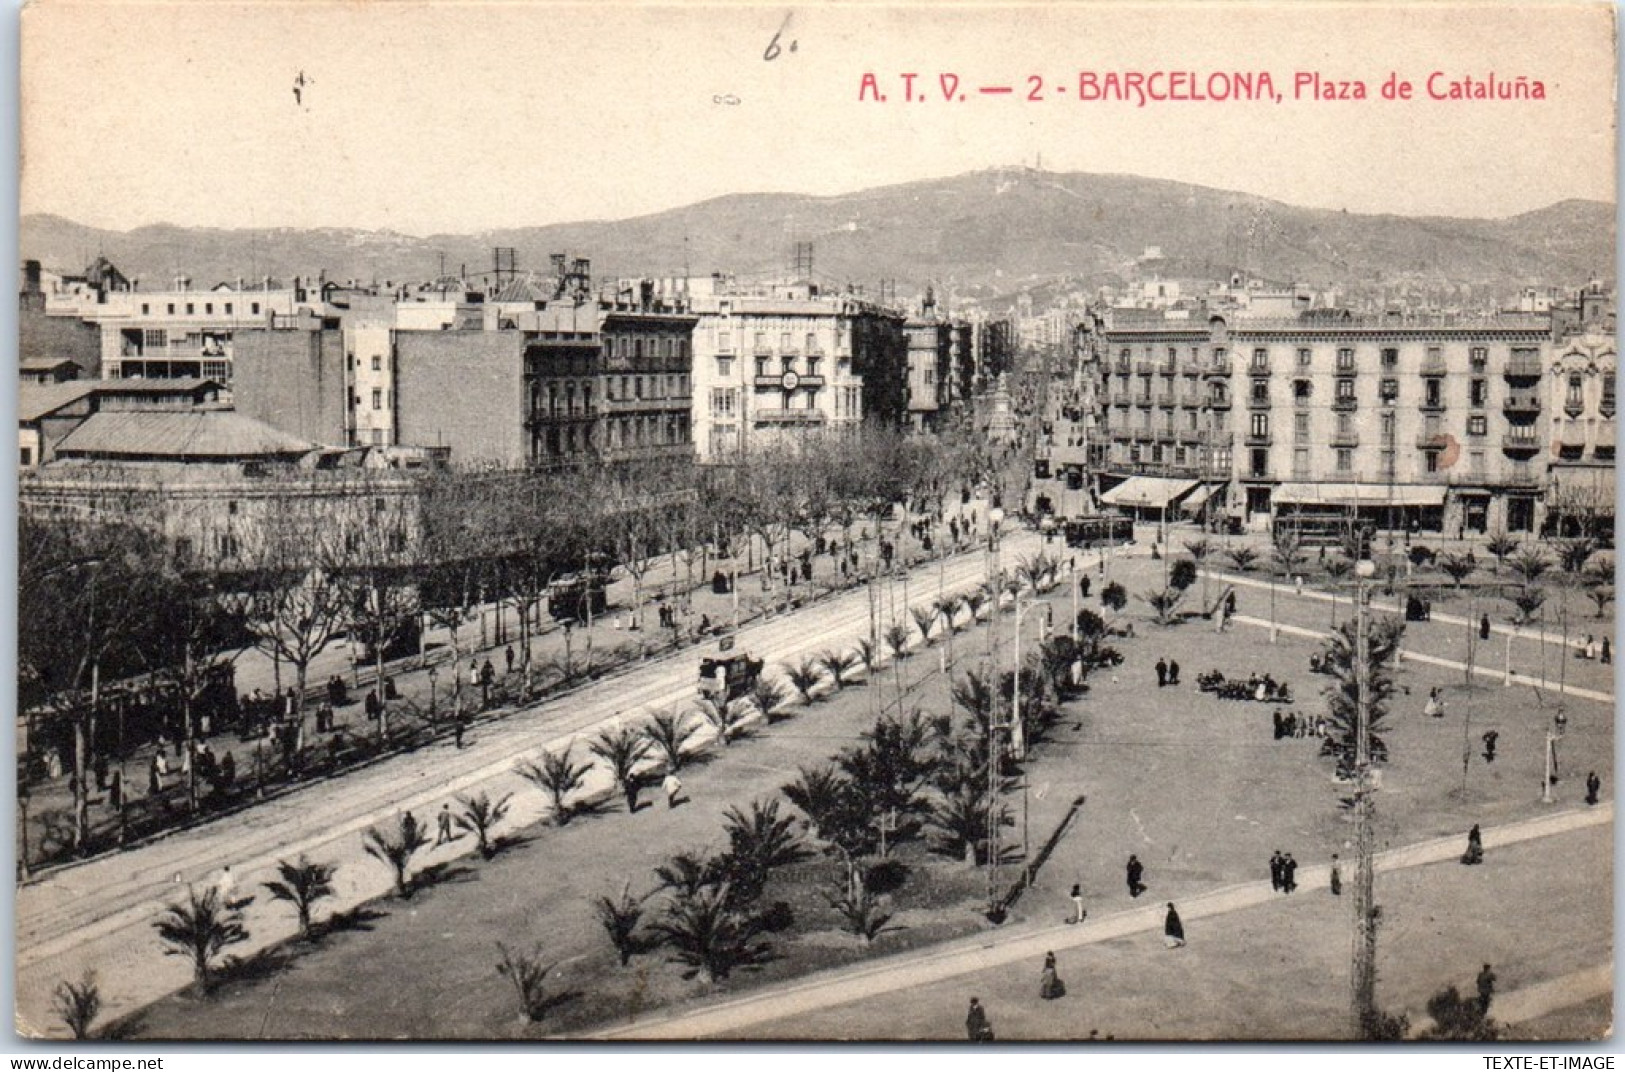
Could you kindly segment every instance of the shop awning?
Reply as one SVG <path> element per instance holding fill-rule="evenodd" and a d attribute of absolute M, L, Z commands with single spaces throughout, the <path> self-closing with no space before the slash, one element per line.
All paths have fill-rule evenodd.
<path fill-rule="evenodd" d="M 1163 508 L 1197 486 L 1198 481 L 1156 477 L 1134 476 L 1101 495 L 1101 501 L 1110 505 L 1132 507 Z"/>
<path fill-rule="evenodd" d="M 1443 506 L 1447 489 L 1441 485 L 1403 485 L 1340 483 L 1284 483 L 1272 492 L 1272 504 L 1289 504 L 1343 506 Z"/>
<path fill-rule="evenodd" d="M 1182 504 L 1182 509 L 1185 514 L 1191 516 L 1197 515 L 1207 503 L 1209 499 L 1225 487 L 1224 483 L 1211 483 L 1201 485 L 1187 497 Z"/>

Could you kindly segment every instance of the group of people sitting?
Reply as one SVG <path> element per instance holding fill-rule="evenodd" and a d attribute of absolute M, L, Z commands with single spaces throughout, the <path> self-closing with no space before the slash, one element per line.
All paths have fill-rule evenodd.
<path fill-rule="evenodd" d="M 1261 675 L 1254 673 L 1247 679 L 1226 679 L 1221 671 L 1215 669 L 1198 675 L 1197 681 L 1200 691 L 1215 693 L 1220 699 L 1245 700 L 1282 704 L 1292 704 L 1292 694 L 1288 683 L 1277 681 L 1268 674 Z"/>
<path fill-rule="evenodd" d="M 1279 708 L 1272 713 L 1274 739 L 1315 737 L 1322 738 L 1326 735 L 1328 720 L 1322 715 L 1305 715 L 1294 711 L 1283 713 Z"/>

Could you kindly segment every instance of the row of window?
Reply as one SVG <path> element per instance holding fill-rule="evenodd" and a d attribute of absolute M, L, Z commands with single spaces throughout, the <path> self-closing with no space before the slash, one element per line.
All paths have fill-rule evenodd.
<path fill-rule="evenodd" d="M 197 303 L 191 302 L 182 303 L 168 302 L 165 306 L 165 315 L 177 315 L 177 309 L 184 307 L 184 315 L 197 315 Z M 234 316 L 234 302 L 223 302 L 221 315 Z M 203 315 L 215 315 L 215 302 L 203 302 Z M 250 315 L 257 316 L 261 314 L 261 302 L 250 302 Z M 142 303 L 140 307 L 142 316 L 152 316 L 151 303 Z"/>
<path fill-rule="evenodd" d="M 687 359 L 690 355 L 690 338 L 686 335 L 666 335 L 647 337 L 641 335 L 625 336 L 606 335 L 603 339 L 603 353 L 606 358 L 639 359 L 644 357 L 678 359 Z"/>
<path fill-rule="evenodd" d="M 733 351 L 733 332 L 718 330 L 716 338 L 716 347 L 719 353 L 729 353 Z M 778 334 L 778 348 L 782 353 L 795 349 L 798 337 L 796 333 L 786 331 Z M 758 353 L 770 350 L 770 332 L 754 332 L 753 351 Z M 806 332 L 800 339 L 804 344 L 804 352 L 813 353 L 818 352 L 821 348 L 816 332 Z M 836 344 L 838 348 L 844 346 L 846 332 L 844 328 L 838 328 Z"/>
<path fill-rule="evenodd" d="M 1271 367 L 1272 352 L 1266 347 L 1256 347 L 1251 350 L 1250 368 L 1267 372 Z M 1352 371 L 1355 367 L 1356 350 L 1352 347 L 1341 347 L 1336 349 L 1336 364 L 1339 369 Z M 1443 346 L 1429 345 L 1424 350 L 1424 367 L 1442 367 L 1445 359 Z M 1512 347 L 1509 354 L 1513 363 L 1539 360 L 1539 349 L 1532 347 Z M 1383 346 L 1379 351 L 1379 361 L 1383 367 L 1396 368 L 1400 361 L 1400 348 Z M 1488 364 L 1489 347 L 1476 346 L 1468 348 L 1470 365 L 1482 367 Z M 1307 368 L 1312 366 L 1314 351 L 1311 347 L 1297 347 L 1294 354 L 1296 367 Z M 1164 369 L 1171 369 L 1178 363 L 1180 347 L 1169 346 L 1165 348 Z M 1225 347 L 1213 347 L 1211 364 L 1223 366 L 1229 352 Z M 1188 359 L 1190 364 L 1202 365 L 1201 346 L 1189 346 Z M 1132 358 L 1132 348 L 1124 346 L 1119 351 L 1119 369 L 1128 364 Z M 1156 347 L 1147 344 L 1143 349 L 1142 361 L 1156 360 Z"/>

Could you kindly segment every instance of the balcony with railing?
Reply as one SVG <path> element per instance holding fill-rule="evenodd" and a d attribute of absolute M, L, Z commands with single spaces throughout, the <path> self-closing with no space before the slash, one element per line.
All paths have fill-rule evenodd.
<path fill-rule="evenodd" d="M 1231 408 L 1231 398 L 1227 395 L 1210 395 L 1207 400 L 1207 404 L 1212 408 L 1218 410 L 1227 410 Z"/>
<path fill-rule="evenodd" d="M 1513 357 L 1507 363 L 1503 370 L 1504 377 L 1508 379 L 1539 379 L 1543 373 L 1542 367 L 1538 358 L 1524 357 Z"/>
<path fill-rule="evenodd" d="M 758 389 L 783 389 L 783 374 L 776 375 L 758 375 L 753 378 L 753 386 Z M 805 388 L 813 389 L 822 388 L 825 384 L 825 378 L 820 375 L 803 375 L 797 374 L 796 389 Z"/>
<path fill-rule="evenodd" d="M 1271 445 L 1273 441 L 1272 433 L 1266 432 L 1253 432 L 1251 431 L 1246 434 L 1245 441 L 1246 445 L 1250 447 L 1266 447 Z"/>
<path fill-rule="evenodd" d="M 1539 452 L 1542 446 L 1540 438 L 1532 434 L 1515 433 L 1510 431 L 1503 434 L 1502 439 L 1502 449 L 1508 454 L 1516 455 L 1521 454 L 1533 454 Z"/>
<path fill-rule="evenodd" d="M 1151 374 L 1156 371 L 1157 366 L 1154 360 L 1144 358 L 1134 360 L 1134 372 L 1142 375 Z"/>
<path fill-rule="evenodd" d="M 1150 408 L 1153 404 L 1153 397 L 1148 393 L 1136 393 L 1133 397 L 1132 401 L 1136 406 L 1144 408 Z"/>
<path fill-rule="evenodd" d="M 1257 410 L 1266 410 L 1271 408 L 1271 401 L 1268 395 L 1259 396 L 1257 395 L 1250 395 L 1248 401 L 1249 408 Z"/>
<path fill-rule="evenodd" d="M 1155 394 L 1155 402 L 1157 406 L 1165 408 L 1172 408 L 1175 404 L 1176 397 L 1175 393 L 1168 391 L 1160 391 Z"/>
<path fill-rule="evenodd" d="M 1431 399 L 1424 397 L 1419 406 L 1420 411 L 1426 413 L 1443 413 L 1446 409 L 1446 404 L 1442 395 Z"/>
<path fill-rule="evenodd" d="M 1358 400 L 1355 396 L 1334 397 L 1331 408 L 1335 412 L 1355 412 L 1358 407 Z"/>
<path fill-rule="evenodd" d="M 1330 444 L 1335 448 L 1355 448 L 1359 446 L 1360 438 L 1358 432 L 1354 430 L 1334 431 L 1330 438 Z"/>
<path fill-rule="evenodd" d="M 1530 416 L 1537 416 L 1541 410 L 1541 402 L 1538 392 L 1514 392 L 1507 395 L 1503 403 L 1503 411 L 1509 415 Z"/>
<path fill-rule="evenodd" d="M 759 408 L 752 415 L 754 422 L 766 424 L 820 424 L 826 422 L 826 415 L 821 410 L 811 409 Z"/>

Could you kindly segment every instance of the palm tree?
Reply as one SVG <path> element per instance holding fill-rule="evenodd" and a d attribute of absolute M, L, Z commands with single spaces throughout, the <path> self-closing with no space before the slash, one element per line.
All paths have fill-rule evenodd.
<path fill-rule="evenodd" d="M 893 623 L 887 627 L 883 633 L 883 639 L 893 657 L 894 661 L 899 661 L 908 657 L 908 643 L 910 635 L 908 628 L 900 623 Z"/>
<path fill-rule="evenodd" d="M 839 805 L 846 783 L 832 763 L 815 768 L 800 767 L 797 780 L 782 787 L 781 793 L 806 816 L 812 837 L 822 839 L 822 830 Z"/>
<path fill-rule="evenodd" d="M 668 772 L 675 773 L 682 768 L 683 760 L 682 749 L 697 731 L 697 727 L 688 724 L 686 713 L 677 708 L 653 714 L 650 722 L 642 727 L 642 732 L 654 750 L 660 754 Z"/>
<path fill-rule="evenodd" d="M 460 830 L 475 833 L 479 851 L 484 859 L 489 860 L 495 856 L 495 847 L 490 838 L 490 832 L 507 814 L 512 794 L 507 794 L 493 802 L 486 793 L 482 792 L 474 796 L 457 798 L 461 808 L 460 813 L 454 816 L 454 822 Z"/>
<path fill-rule="evenodd" d="M 278 861 L 277 867 L 280 879 L 262 883 L 272 898 L 293 904 L 297 912 L 300 938 L 308 938 L 311 928 L 313 906 L 320 900 L 333 896 L 336 891 L 332 882 L 337 866 L 312 862 L 302 855 L 294 862 Z"/>
<path fill-rule="evenodd" d="M 589 750 L 609 765 L 614 781 L 620 789 L 630 812 L 636 812 L 639 783 L 636 767 L 647 754 L 650 747 L 648 739 L 629 726 L 613 730 L 604 730 L 589 745 Z"/>
<path fill-rule="evenodd" d="M 1514 624 L 1519 625 L 1529 624 L 1547 600 L 1544 593 L 1538 589 L 1532 588 L 1522 588 L 1513 596 L 1512 601 L 1518 612 L 1517 616 L 1514 620 Z"/>
<path fill-rule="evenodd" d="M 1287 577 L 1294 576 L 1305 558 L 1300 539 L 1295 533 L 1285 530 L 1276 537 L 1272 551 L 1272 557 L 1279 573 Z"/>
<path fill-rule="evenodd" d="M 1330 587 L 1331 607 L 1331 625 L 1336 627 L 1337 601 L 1337 595 L 1338 585 L 1353 571 L 1354 565 L 1352 561 L 1340 555 L 1335 555 L 1324 560 L 1323 568 L 1333 583 Z"/>
<path fill-rule="evenodd" d="M 1497 569 L 1504 567 L 1507 558 L 1516 552 L 1521 545 L 1521 541 L 1511 536 L 1506 531 L 1500 531 L 1491 535 L 1486 544 L 1486 549 L 1497 559 Z"/>
<path fill-rule="evenodd" d="M 370 826 L 363 834 L 364 846 L 368 854 L 391 867 L 394 877 L 396 896 L 408 899 L 413 891 L 409 871 L 411 858 L 421 849 L 429 845 L 429 838 L 412 813 L 408 811 L 399 816 L 396 834 L 392 836 Z"/>
<path fill-rule="evenodd" d="M 881 933 L 892 918 L 892 913 L 882 909 L 878 898 L 865 887 L 861 875 L 856 890 L 844 884 L 827 893 L 826 899 L 833 909 L 842 917 L 844 929 L 870 943 Z"/>
<path fill-rule="evenodd" d="M 562 753 L 542 752 L 540 765 L 522 759 L 514 766 L 517 773 L 547 794 L 551 804 L 553 822 L 558 826 L 566 825 L 574 811 L 567 798 L 581 788 L 592 768 L 590 763 L 575 763 L 571 758 L 572 746 L 567 746 Z"/>
<path fill-rule="evenodd" d="M 152 923 L 164 945 L 164 955 L 186 956 L 191 959 L 195 983 L 200 991 L 207 992 L 212 985 L 213 961 L 226 947 L 247 941 L 249 937 L 241 911 L 226 906 L 217 889 L 210 887 L 201 894 L 189 887 L 186 901 L 166 907 L 164 914 Z"/>
<path fill-rule="evenodd" d="M 542 963 L 539 946 L 527 954 L 513 952 L 500 942 L 496 944 L 500 955 L 496 971 L 514 986 L 520 1009 L 520 1019 L 522 1023 L 539 1021 L 545 1013 L 546 1001 L 543 981 L 556 965 Z"/>
<path fill-rule="evenodd" d="M 976 846 L 988 837 L 990 810 L 985 778 L 964 778 L 955 790 L 942 792 L 931 804 L 927 823 L 938 833 L 935 848 L 946 855 L 959 857 L 969 864 L 974 863 Z M 1000 826 L 1013 825 L 1013 820 L 1001 803 L 997 808 L 997 821 Z"/>
<path fill-rule="evenodd" d="M 1166 626 L 1173 622 L 1174 614 L 1185 595 L 1183 591 L 1171 587 L 1142 594 L 1141 598 L 1152 607 L 1158 624 Z"/>
<path fill-rule="evenodd" d="M 1534 584 L 1551 568 L 1551 562 L 1539 548 L 1532 547 L 1525 549 L 1511 559 L 1513 570 L 1520 575 L 1523 585 L 1528 586 Z"/>
<path fill-rule="evenodd" d="M 1600 619 L 1604 616 L 1608 604 L 1614 601 L 1615 595 L 1615 585 L 1607 583 L 1590 585 L 1585 592 L 1597 608 L 1596 617 Z"/>
<path fill-rule="evenodd" d="M 695 698 L 693 710 L 712 728 L 716 740 L 725 747 L 731 744 L 744 716 L 736 712 L 732 704 L 724 698 L 715 699 L 705 696 Z"/>
<path fill-rule="evenodd" d="M 718 886 L 699 889 L 692 894 L 678 896 L 668 905 L 664 916 L 652 928 L 672 950 L 673 959 L 689 967 L 688 976 L 701 975 L 711 985 L 726 978 L 735 968 L 760 962 L 768 951 L 767 943 L 757 940 L 763 929 L 762 921 L 735 908 L 726 882 Z"/>
<path fill-rule="evenodd" d="M 650 894 L 633 897 L 629 881 L 616 899 L 602 894 L 594 902 L 595 915 L 606 932 L 618 954 L 621 966 L 628 965 L 632 956 L 644 950 L 648 944 L 637 933 L 642 917 L 644 903 Z"/>
<path fill-rule="evenodd" d="M 946 595 L 935 601 L 932 608 L 943 620 L 950 634 L 959 632 L 963 627 L 957 620 L 960 611 L 964 604 L 963 598 L 957 595 Z"/>
<path fill-rule="evenodd" d="M 972 624 L 977 620 L 983 607 L 987 606 L 991 597 L 984 587 L 979 586 L 961 596 L 962 602 L 969 611 Z"/>
<path fill-rule="evenodd" d="M 851 652 L 844 652 L 834 649 L 829 649 L 817 655 L 817 659 L 834 684 L 834 688 L 837 692 L 845 687 L 844 675 L 860 665 L 861 660 Z"/>
<path fill-rule="evenodd" d="M 57 1016 L 70 1031 L 74 1040 L 83 1040 L 91 1037 L 90 1029 L 101 1008 L 101 999 L 95 973 L 87 969 L 77 984 L 67 981 L 59 982 L 53 994 L 53 1010 Z"/>
<path fill-rule="evenodd" d="M 806 860 L 808 853 L 794 833 L 795 821 L 790 815 L 780 815 L 778 799 L 752 802 L 747 812 L 731 806 L 725 813 L 725 829 L 730 845 L 726 863 L 730 884 L 742 903 L 754 900 L 760 893 L 771 870 Z"/>
<path fill-rule="evenodd" d="M 1463 552 L 1445 551 L 1439 557 L 1438 562 L 1441 570 L 1453 580 L 1455 588 L 1459 591 L 1465 579 L 1477 570 L 1477 564 L 1471 552 Z"/>
<path fill-rule="evenodd" d="M 937 610 L 932 607 L 911 607 L 908 612 L 926 647 L 932 645 L 931 632 L 937 617 Z"/>
<path fill-rule="evenodd" d="M 878 666 L 879 658 L 879 653 L 875 644 L 869 638 L 860 638 L 856 643 L 856 647 L 854 653 L 865 670 L 865 680 L 872 678 Z"/>
<path fill-rule="evenodd" d="M 823 678 L 816 660 L 809 658 L 796 662 L 788 662 L 782 663 L 785 675 L 804 703 L 812 703 L 812 690 Z"/>
<path fill-rule="evenodd" d="M 718 857 L 686 852 L 670 856 L 667 861 L 654 869 L 658 882 L 657 889 L 672 891 L 677 897 L 692 896 L 703 888 L 720 884 L 724 881 L 726 868 L 724 861 Z"/>
<path fill-rule="evenodd" d="M 1336 680 L 1326 690 L 1330 728 L 1323 749 L 1336 757 L 1339 776 L 1348 777 L 1353 775 L 1359 741 L 1359 696 L 1356 621 L 1346 621 L 1333 636 L 1323 664 Z M 1367 736 L 1369 754 L 1373 762 L 1385 762 L 1388 754 L 1385 742 L 1380 734 L 1389 709 L 1388 702 L 1395 687 L 1391 668 L 1398 652 L 1405 626 L 1402 618 L 1382 616 L 1372 620 L 1368 629 L 1366 682 L 1369 705 Z"/>
<path fill-rule="evenodd" d="M 1225 552 L 1233 567 L 1243 573 L 1250 572 L 1259 557 L 1258 552 L 1251 548 L 1243 545 L 1232 548 Z"/>
<path fill-rule="evenodd" d="M 765 719 L 772 720 L 772 714 L 787 700 L 787 691 L 779 681 L 759 676 L 751 687 L 749 697 Z"/>

